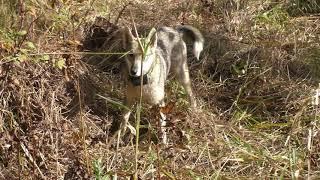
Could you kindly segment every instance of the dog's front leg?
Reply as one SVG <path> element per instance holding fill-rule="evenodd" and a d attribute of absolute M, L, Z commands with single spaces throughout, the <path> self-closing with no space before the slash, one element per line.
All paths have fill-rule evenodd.
<path fill-rule="evenodd" d="M 136 132 L 133 126 L 130 125 L 129 120 L 131 113 L 131 108 L 133 104 L 133 100 L 129 98 L 127 98 L 126 101 L 125 105 L 126 105 L 128 109 L 125 109 L 122 116 L 123 116 L 122 119 L 119 129 L 119 132 L 122 136 L 123 135 L 126 133 L 127 128 L 129 128 L 131 133 L 135 135 L 136 133 Z"/>
<path fill-rule="evenodd" d="M 167 129 L 166 127 L 167 125 L 165 113 L 164 115 L 160 110 L 160 124 L 159 122 L 160 126 L 161 136 L 161 140 L 164 145 L 167 145 L 168 144 L 167 135 L 167 131 L 166 133 Z"/>
<path fill-rule="evenodd" d="M 161 102 L 159 106 L 160 108 L 160 112 L 159 110 L 160 116 L 159 123 L 161 136 L 161 140 L 164 145 L 167 145 L 168 144 L 167 135 L 167 127 L 166 129 L 167 125 L 167 121 L 166 117 L 164 113 L 162 113 L 162 108 L 165 107 L 165 103 L 163 101 L 162 104 Z"/>

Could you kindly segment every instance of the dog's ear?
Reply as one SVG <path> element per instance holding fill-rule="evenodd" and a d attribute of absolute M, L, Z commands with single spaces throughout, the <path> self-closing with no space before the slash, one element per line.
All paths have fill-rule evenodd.
<path fill-rule="evenodd" d="M 130 42 L 133 41 L 134 37 L 132 33 L 130 28 L 126 26 L 123 30 L 122 32 L 123 36 L 122 40 L 123 46 L 125 49 L 128 49 L 130 45 Z"/>
<path fill-rule="evenodd" d="M 149 44 L 151 47 L 156 47 L 157 43 L 157 36 L 156 29 L 154 28 L 152 28 L 149 33 L 147 37 Z"/>

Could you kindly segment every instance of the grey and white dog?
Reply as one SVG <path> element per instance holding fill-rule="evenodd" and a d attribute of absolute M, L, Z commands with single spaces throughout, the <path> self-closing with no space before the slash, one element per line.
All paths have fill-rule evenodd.
<path fill-rule="evenodd" d="M 196 107 L 196 102 L 192 92 L 191 83 L 189 75 L 189 70 L 187 64 L 187 51 L 186 40 L 192 40 L 193 44 L 193 53 L 196 58 L 199 59 L 200 54 L 203 49 L 204 39 L 199 30 L 191 26 L 180 26 L 175 29 L 168 27 L 162 27 L 157 30 L 152 29 L 147 37 L 143 38 L 134 36 L 129 28 L 125 28 L 123 35 L 123 46 L 125 50 L 129 52 L 125 59 L 125 67 L 123 72 L 126 80 L 126 106 L 131 107 L 140 97 L 140 89 L 142 84 L 142 98 L 143 102 L 152 105 L 164 106 L 165 88 L 165 83 L 169 74 L 174 76 L 178 82 L 182 84 L 189 96 L 191 107 Z M 124 113 L 123 121 L 121 124 L 121 131 L 125 130 L 129 125 L 128 122 L 131 112 L 127 109 Z M 166 134 L 164 128 L 162 128 L 162 139 L 163 143 L 166 143 Z M 164 119 L 162 117 L 160 125 L 164 127 L 166 125 Z"/>

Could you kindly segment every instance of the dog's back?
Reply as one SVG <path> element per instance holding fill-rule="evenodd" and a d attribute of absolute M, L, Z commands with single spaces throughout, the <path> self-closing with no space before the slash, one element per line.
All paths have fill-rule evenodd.
<path fill-rule="evenodd" d="M 204 40 L 202 35 L 199 30 L 191 26 L 180 26 L 175 29 L 168 27 L 161 27 L 157 30 L 158 40 L 158 49 L 163 57 L 166 63 L 168 72 L 166 72 L 168 75 L 169 71 L 177 74 L 179 70 L 185 63 L 187 55 L 186 41 L 192 41 L 194 45 L 193 52 L 196 58 L 199 59 L 199 55 L 203 48 L 203 44 Z"/>

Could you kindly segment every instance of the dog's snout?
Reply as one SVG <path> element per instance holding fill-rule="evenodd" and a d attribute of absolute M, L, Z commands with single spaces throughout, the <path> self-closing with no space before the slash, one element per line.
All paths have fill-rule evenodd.
<path fill-rule="evenodd" d="M 131 68 L 131 73 L 130 71 L 131 75 L 136 75 L 138 72 L 138 68 L 134 66 L 134 67 Z"/>

